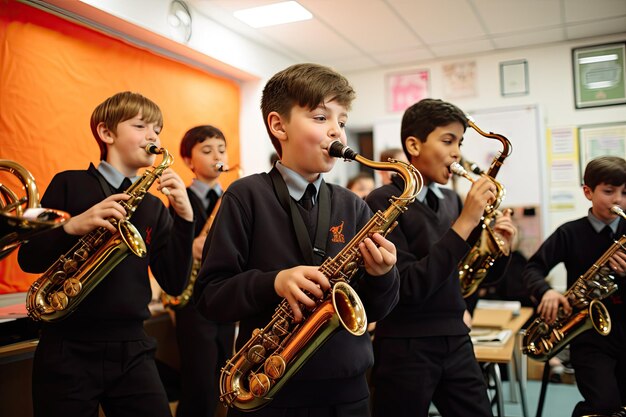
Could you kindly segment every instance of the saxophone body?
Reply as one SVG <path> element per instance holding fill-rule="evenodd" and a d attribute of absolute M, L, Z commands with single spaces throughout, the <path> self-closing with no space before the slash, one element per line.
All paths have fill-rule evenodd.
<path fill-rule="evenodd" d="M 227 406 L 249 411 L 260 408 L 268 403 L 284 385 L 329 338 L 342 327 L 355 336 L 364 334 L 368 325 L 364 308 L 356 292 L 350 284 L 362 263 L 362 258 L 358 245 L 376 232 L 386 236 L 397 224 L 396 218 L 407 209 L 408 204 L 412 203 L 424 184 L 421 175 L 413 166 L 400 161 L 377 162 L 364 158 L 336 140 L 328 147 L 330 156 L 353 160 L 375 169 L 395 171 L 404 178 L 405 188 L 400 196 L 392 198 L 390 207 L 384 211 L 378 211 L 342 250 L 333 258 L 328 259 L 318 268 L 330 281 L 331 287 L 313 310 L 303 310 L 304 317 L 300 323 L 295 323 L 288 303 L 285 299 L 280 303 L 270 321 L 263 329 L 256 329 L 251 338 L 226 364 L 221 372 L 220 381 L 221 401 Z"/>
<path fill-rule="evenodd" d="M 163 155 L 163 161 L 151 171 L 147 171 L 124 192 L 130 196 L 129 200 L 119 202 L 125 209 L 128 215 L 119 221 L 113 218 L 108 219 L 118 229 L 114 234 L 106 228 L 100 227 L 81 237 L 76 244 L 49 267 L 47 271 L 32 284 L 27 294 L 26 307 L 29 316 L 36 321 L 54 322 L 65 318 L 74 311 L 85 298 L 102 280 L 109 272 L 131 253 L 142 258 L 148 253 L 145 244 L 138 230 L 129 222 L 130 218 L 156 179 L 174 162 L 167 150 L 151 143 L 145 147 L 146 153 Z"/>
<path fill-rule="evenodd" d="M 522 345 L 522 351 L 533 359 L 545 362 L 557 354 L 579 334 L 592 328 L 605 337 L 611 330 L 611 319 L 608 311 L 601 301 L 619 289 L 607 261 L 619 250 L 626 251 L 626 234 L 619 239 L 615 241 L 603 255 L 582 275 L 573 284 L 564 295 L 572 308 L 572 312 L 568 316 L 560 306 L 554 324 L 548 324 L 540 317 L 535 318 L 524 334 Z M 616 205 L 611 211 L 626 219 L 626 214 Z"/>
<path fill-rule="evenodd" d="M 504 198 L 506 193 L 504 186 L 495 179 L 505 159 L 511 154 L 511 145 L 509 140 L 502 135 L 493 133 L 486 133 L 477 126 L 468 115 L 468 125 L 485 137 L 497 140 L 501 142 L 503 149 L 493 160 L 487 172 L 480 175 L 486 175 L 496 187 L 496 200 L 486 207 L 479 226 L 473 231 L 469 241 L 475 240 L 471 249 L 458 266 L 462 296 L 466 298 L 473 294 L 486 277 L 493 263 L 503 255 L 508 256 L 510 251 L 501 237 L 493 231 L 491 224 L 500 213 L 498 209 Z M 453 173 L 464 177 L 473 181 L 461 164 L 455 163 L 450 168 Z"/>
<path fill-rule="evenodd" d="M 66 221 L 70 218 L 69 214 L 58 210 L 45 209 L 40 206 L 38 189 L 33 176 L 26 168 L 14 161 L 0 159 L 0 171 L 7 171 L 15 177 L 22 183 L 25 194 L 22 198 L 13 190 L 0 181 L 0 260 L 7 256 L 34 235 L 62 225 Z"/>

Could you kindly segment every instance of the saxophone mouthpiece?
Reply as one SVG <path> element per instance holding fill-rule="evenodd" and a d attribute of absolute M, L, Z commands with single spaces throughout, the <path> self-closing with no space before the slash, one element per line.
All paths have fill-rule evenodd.
<path fill-rule="evenodd" d="M 346 145 L 342 144 L 339 140 L 335 140 L 329 145 L 327 149 L 330 156 L 338 158 L 341 157 L 347 160 L 355 160 L 358 155 L 359 154 Z"/>
<path fill-rule="evenodd" d="M 213 166 L 220 172 L 224 172 L 229 170 L 228 166 L 226 165 L 222 162 L 218 162 Z"/>
<path fill-rule="evenodd" d="M 156 155 L 158 154 L 162 154 L 163 152 L 163 148 L 160 148 L 155 144 L 151 142 L 152 143 L 147 144 L 144 149 L 147 153 Z"/>
<path fill-rule="evenodd" d="M 626 215 L 624 211 L 618 206 L 617 205 L 612 207 L 611 207 L 610 211 L 617 215 L 622 217 L 622 218 L 626 219 Z"/>

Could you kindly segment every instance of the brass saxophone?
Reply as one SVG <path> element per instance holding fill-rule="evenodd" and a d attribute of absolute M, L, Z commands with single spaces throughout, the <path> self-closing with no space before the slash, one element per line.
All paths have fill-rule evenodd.
<path fill-rule="evenodd" d="M 422 176 L 413 166 L 399 161 L 377 162 L 366 159 L 338 141 L 334 141 L 327 150 L 331 156 L 354 160 L 371 168 L 396 172 L 404 178 L 405 188 L 400 197 L 392 197 L 390 207 L 383 212 L 379 210 L 345 247 L 333 258 L 329 258 L 318 268 L 330 281 L 331 287 L 313 310 L 305 310 L 303 321 L 295 324 L 288 302 L 284 299 L 278 306 L 271 320 L 265 328 L 255 330 L 251 338 L 226 364 L 222 370 L 220 380 L 221 400 L 225 405 L 248 411 L 257 409 L 267 404 L 283 386 L 330 336 L 342 326 L 353 335 L 361 335 L 366 331 L 367 321 L 363 306 L 357 294 L 349 284 L 363 262 L 357 245 L 376 232 L 386 236 L 397 224 L 397 218 L 415 198 L 423 184 Z"/>
<path fill-rule="evenodd" d="M 126 217 L 119 221 L 112 217 L 108 220 L 118 229 L 114 234 L 104 227 L 97 228 L 80 238 L 70 251 L 63 255 L 40 277 L 31 286 L 27 294 L 26 307 L 28 314 L 33 320 L 51 322 L 63 319 L 73 312 L 84 299 L 102 280 L 108 273 L 132 252 L 135 256 L 144 257 L 147 251 L 145 244 L 138 230 L 129 222 L 130 218 L 154 182 L 173 162 L 173 158 L 165 148 L 159 148 L 151 142 L 144 148 L 148 154 L 163 154 L 162 163 L 152 170 L 148 170 L 124 192 L 130 196 L 129 200 L 119 202 L 125 209 L 127 213 Z M 169 194 L 164 190 L 164 194 Z"/>
<path fill-rule="evenodd" d="M 572 312 L 568 316 L 560 306 L 554 324 L 549 325 L 540 317 L 535 318 L 524 334 L 522 351 L 533 359 L 545 362 L 557 354 L 579 334 L 593 328 L 600 334 L 606 336 L 611 332 L 611 319 L 608 311 L 601 301 L 617 290 L 617 285 L 607 262 L 619 250 L 626 251 L 626 234 L 619 239 L 615 241 L 603 255 L 582 275 L 574 283 L 564 295 L 572 308 Z M 620 207 L 614 206 L 611 211 L 626 219 L 626 216 Z"/>
<path fill-rule="evenodd" d="M 504 198 L 506 193 L 504 186 L 495 179 L 504 161 L 511 154 L 511 145 L 509 140 L 502 135 L 493 133 L 486 133 L 476 126 L 472 118 L 467 116 L 469 126 L 485 137 L 495 139 L 501 142 L 503 149 L 493 160 L 491 165 L 487 172 L 481 175 L 486 175 L 496 187 L 496 200 L 486 207 L 479 226 L 470 235 L 469 242 L 474 241 L 472 248 L 459 264 L 459 276 L 462 294 L 465 299 L 476 291 L 481 283 L 486 277 L 490 268 L 496 260 L 503 255 L 508 256 L 511 251 L 500 236 L 492 230 L 491 223 L 499 213 L 498 209 Z M 473 182 L 473 179 L 461 165 L 455 162 L 450 167 L 451 172 Z"/>
<path fill-rule="evenodd" d="M 47 209 L 42 208 L 39 201 L 39 193 L 33 176 L 28 170 L 16 162 L 9 160 L 0 160 L 0 171 L 7 171 L 18 179 L 22 184 L 26 195 L 20 198 L 15 191 L 0 182 L 0 260 L 7 256 L 30 238 L 39 233 L 60 226 L 70 218 L 69 214 L 59 210 Z"/>

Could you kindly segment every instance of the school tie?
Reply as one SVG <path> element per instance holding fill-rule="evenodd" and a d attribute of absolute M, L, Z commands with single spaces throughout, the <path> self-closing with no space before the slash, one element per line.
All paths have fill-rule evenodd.
<path fill-rule="evenodd" d="M 610 228 L 611 227 L 607 225 L 602 229 L 601 233 L 602 233 L 607 236 L 612 240 L 614 239 L 614 235 L 612 229 Z"/>
<path fill-rule="evenodd" d="M 431 188 L 428 188 L 426 199 L 427 205 L 435 212 L 437 212 L 438 208 L 438 197 L 436 196 Z"/>
<path fill-rule="evenodd" d="M 207 216 L 210 216 L 216 204 L 219 197 L 217 193 L 214 189 L 211 189 L 207 192 L 206 197 L 208 201 L 207 211 L 206 209 Z"/>
<path fill-rule="evenodd" d="M 312 210 L 313 204 L 313 197 L 314 197 L 316 193 L 316 189 L 314 185 L 310 183 L 307 187 L 303 196 L 298 202 L 302 207 L 308 211 Z"/>
<path fill-rule="evenodd" d="M 130 179 L 126 177 L 125 177 L 120 186 L 116 191 L 116 193 L 123 193 L 130 187 L 132 183 Z"/>

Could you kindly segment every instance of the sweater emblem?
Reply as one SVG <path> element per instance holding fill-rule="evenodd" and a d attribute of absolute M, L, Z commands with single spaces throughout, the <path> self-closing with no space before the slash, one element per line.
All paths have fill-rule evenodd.
<path fill-rule="evenodd" d="M 332 232 L 332 237 L 331 241 L 335 243 L 345 243 L 345 238 L 343 232 L 342 234 L 344 224 L 344 220 L 340 224 L 336 226 L 332 226 L 330 229 L 331 234 Z"/>
<path fill-rule="evenodd" d="M 152 228 L 153 227 L 150 226 L 146 227 L 146 235 L 144 240 L 146 244 L 146 245 L 150 245 L 152 236 Z"/>

